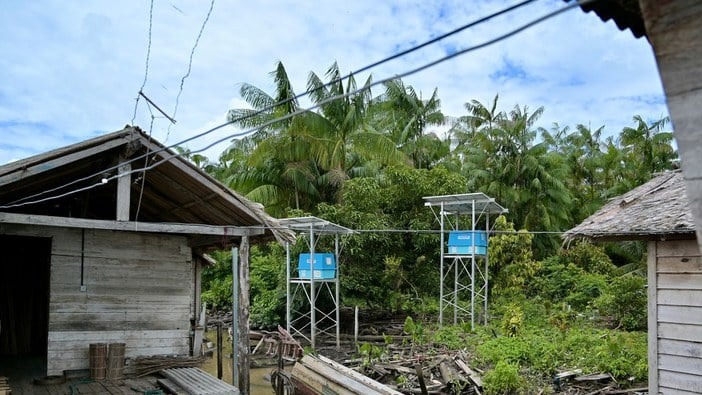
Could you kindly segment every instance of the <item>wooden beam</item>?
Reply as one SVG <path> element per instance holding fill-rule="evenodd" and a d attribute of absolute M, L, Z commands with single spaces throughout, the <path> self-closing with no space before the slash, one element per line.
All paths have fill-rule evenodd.
<path fill-rule="evenodd" d="M 654 241 L 649 241 L 647 247 L 647 275 L 648 279 L 647 283 L 648 303 L 648 379 L 649 393 L 658 395 L 659 391 L 658 380 L 659 376 L 658 369 L 658 308 L 657 259 L 657 248 L 658 242 Z"/>
<path fill-rule="evenodd" d="M 117 188 L 116 205 L 116 219 L 119 221 L 129 221 L 131 192 L 131 163 L 121 163 L 118 168 Z"/>
<path fill-rule="evenodd" d="M 702 26 L 699 22 L 702 18 L 702 2 L 695 0 L 662 1 L 658 0 L 639 0 L 648 38 L 653 48 L 666 96 L 681 159 L 683 173 L 686 181 L 687 193 L 695 223 L 698 243 L 702 250 L 702 127 L 702 112 L 698 109 L 702 108 Z"/>
<path fill-rule="evenodd" d="M 108 230 L 161 233 L 186 234 L 224 236 L 233 236 L 237 237 L 261 235 L 266 231 L 261 227 L 222 226 L 199 224 L 162 223 L 87 219 L 25 214 L 6 213 L 0 212 L 0 224 L 4 223 L 49 226 L 73 228 L 99 229 Z"/>

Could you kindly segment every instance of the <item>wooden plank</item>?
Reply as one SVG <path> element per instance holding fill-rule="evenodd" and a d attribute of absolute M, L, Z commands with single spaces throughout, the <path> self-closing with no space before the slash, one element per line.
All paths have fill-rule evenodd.
<path fill-rule="evenodd" d="M 698 256 L 694 256 L 692 257 L 662 257 L 658 258 L 658 273 L 702 273 L 702 257 Z"/>
<path fill-rule="evenodd" d="M 696 325 L 662 323 L 658 323 L 658 338 L 663 339 L 682 340 L 702 343 L 702 326 Z"/>
<path fill-rule="evenodd" d="M 702 325 L 702 307 L 681 306 L 659 305 L 658 308 L 658 322 L 677 323 L 685 324 Z"/>
<path fill-rule="evenodd" d="M 67 331 L 61 332 L 49 331 L 48 338 L 48 342 L 65 341 L 82 341 L 86 343 L 96 342 L 130 341 L 137 340 L 141 340 L 145 341 L 150 340 L 164 339 L 185 338 L 189 338 L 189 327 L 188 329 L 170 330 L 160 330 L 110 331 Z"/>
<path fill-rule="evenodd" d="M 658 274 L 657 283 L 657 289 L 677 289 L 698 290 L 702 290 L 702 274 L 670 274 L 664 273 L 662 274 Z"/>
<path fill-rule="evenodd" d="M 659 354 L 659 369 L 665 370 L 686 373 L 697 377 L 698 381 L 702 382 L 702 359 L 698 358 L 679 356 L 673 355 Z"/>
<path fill-rule="evenodd" d="M 702 393 L 702 381 L 698 375 L 691 375 L 686 373 L 676 372 L 661 369 L 659 375 L 659 384 L 661 388 L 673 388 L 681 390 L 690 391 L 696 393 Z"/>
<path fill-rule="evenodd" d="M 658 257 L 698 257 L 702 255 L 700 252 L 695 240 L 672 240 L 670 241 L 664 241 L 658 242 L 656 252 Z"/>
<path fill-rule="evenodd" d="M 702 305 L 702 290 L 686 290 L 664 289 L 658 289 L 658 305 L 665 305 L 692 306 L 701 307 Z M 650 283 L 648 288 L 651 288 Z"/>
<path fill-rule="evenodd" d="M 699 393 L 698 392 L 686 391 L 675 388 L 661 387 L 660 388 L 660 394 L 671 395 L 699 395 Z M 649 388 L 649 392 L 650 394 L 650 390 Z"/>
<path fill-rule="evenodd" d="M 657 274 L 658 254 L 657 247 L 659 243 L 655 241 L 649 241 L 647 244 L 647 280 L 648 284 L 647 291 L 647 304 L 648 312 L 647 321 L 648 331 L 647 335 L 648 345 L 647 351 L 648 363 L 648 384 L 653 393 L 657 393 L 658 383 L 658 323 L 658 303 L 659 293 L 657 281 L 658 276 Z"/>
<path fill-rule="evenodd" d="M 659 353 L 664 354 L 696 358 L 702 358 L 702 343 L 667 339 L 659 339 Z"/>
<path fill-rule="evenodd" d="M 134 319 L 117 321 L 104 319 L 97 319 L 90 321 L 79 321 L 77 315 L 73 315 L 68 319 L 61 321 L 52 321 L 49 325 L 49 330 L 54 331 L 80 331 L 89 330 L 96 331 L 119 330 L 131 330 L 135 329 L 144 330 L 164 330 L 184 328 L 189 326 L 189 314 L 186 314 L 184 319 L 177 320 L 173 319 L 167 319 L 158 317 L 150 319 L 146 318 L 142 319 Z"/>
<path fill-rule="evenodd" d="M 61 227 L 94 229 L 113 230 L 132 232 L 166 233 L 185 234 L 196 234 L 222 236 L 251 236 L 264 234 L 264 230 L 260 225 L 251 227 L 231 225 L 220 226 L 201 224 L 188 224 L 144 222 L 101 220 L 22 214 L 6 213 L 2 212 L 0 216 L 0 223 L 6 223 L 36 225 Z"/>
<path fill-rule="evenodd" d="M 116 206 L 116 221 L 129 221 L 131 193 L 131 163 L 120 163 L 118 170 Z M 120 161 L 124 161 L 124 158 L 120 158 Z"/>

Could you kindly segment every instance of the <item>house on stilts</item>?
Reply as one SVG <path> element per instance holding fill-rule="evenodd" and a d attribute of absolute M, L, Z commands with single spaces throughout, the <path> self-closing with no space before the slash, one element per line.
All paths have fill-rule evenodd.
<path fill-rule="evenodd" d="M 208 250 L 273 239 L 292 240 L 289 232 L 280 230 L 276 220 L 264 213 L 263 207 L 244 198 L 135 127 L 127 126 L 122 130 L 42 154 L 0 166 L 0 353 L 3 363 L 18 364 L 28 359 L 37 361 L 46 375 L 62 374 L 66 370 L 89 368 L 89 343 L 125 343 L 125 357 L 192 354 L 195 341 L 193 334 L 194 324 L 200 319 L 200 275 Z"/>

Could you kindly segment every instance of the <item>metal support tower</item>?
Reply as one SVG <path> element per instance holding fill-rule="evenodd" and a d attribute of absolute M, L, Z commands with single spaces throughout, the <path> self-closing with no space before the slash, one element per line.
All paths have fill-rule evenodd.
<path fill-rule="evenodd" d="M 334 278 L 315 279 L 313 263 L 310 263 L 310 278 L 301 278 L 293 275 L 297 270 L 292 267 L 292 261 L 290 245 L 286 243 L 286 329 L 293 337 L 302 337 L 314 348 L 316 344 L 316 337 L 320 334 L 330 335 L 335 334 L 337 350 L 340 348 L 340 269 L 339 258 L 341 250 L 340 243 L 340 235 L 352 234 L 353 230 L 316 217 L 300 217 L 280 219 L 280 224 L 307 237 L 307 245 L 310 255 L 310 259 L 314 262 L 317 243 L 321 236 L 334 236 L 334 254 L 336 262 L 336 272 Z M 320 307 L 317 303 L 321 298 L 328 297 L 331 302 L 331 308 Z"/>
<path fill-rule="evenodd" d="M 444 324 L 444 314 L 446 310 L 453 310 L 453 325 L 457 324 L 459 319 L 470 317 L 471 329 L 475 327 L 476 313 L 476 306 L 482 302 L 484 323 L 487 324 L 488 296 L 488 254 L 476 254 L 475 237 L 475 231 L 481 230 L 479 224 L 484 223 L 486 233 L 490 228 L 489 215 L 499 215 L 509 212 L 491 198 L 482 193 L 461 194 L 424 197 L 425 205 L 430 208 L 439 222 L 441 227 L 440 238 L 441 249 L 440 256 L 439 324 Z M 449 231 L 471 230 L 473 235 L 471 253 L 448 253 L 446 246 L 446 236 Z M 470 229 L 461 229 L 463 220 L 470 220 Z"/>

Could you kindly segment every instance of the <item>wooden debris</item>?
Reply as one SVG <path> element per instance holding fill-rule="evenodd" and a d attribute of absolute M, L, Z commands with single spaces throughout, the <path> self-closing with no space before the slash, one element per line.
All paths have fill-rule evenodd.
<path fill-rule="evenodd" d="M 304 393 L 335 393 L 341 395 L 361 394 L 366 395 L 401 395 L 401 393 L 355 371 L 322 356 L 306 355 L 294 365 L 291 376 L 292 383 Z"/>

